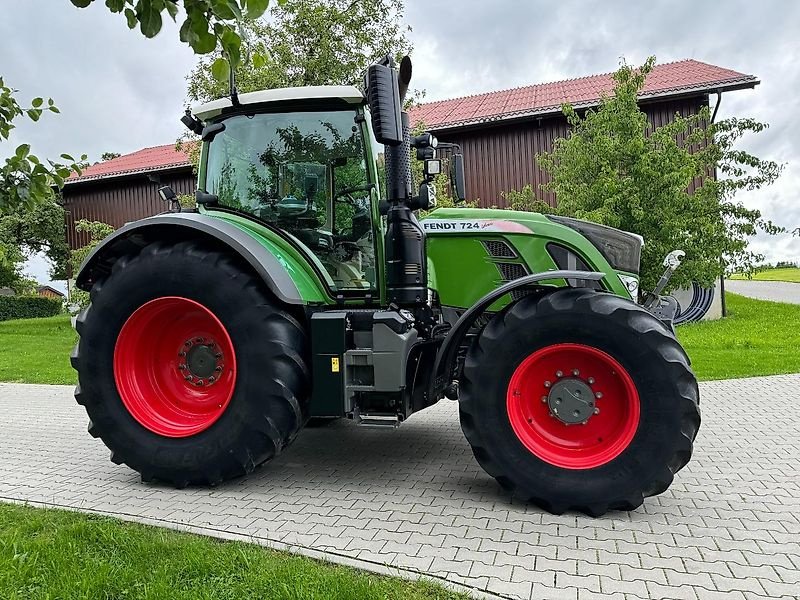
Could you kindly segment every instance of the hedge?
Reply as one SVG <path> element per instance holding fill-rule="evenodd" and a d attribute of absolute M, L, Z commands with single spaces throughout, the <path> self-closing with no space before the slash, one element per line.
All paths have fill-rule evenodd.
<path fill-rule="evenodd" d="M 61 312 L 62 308 L 62 302 L 57 299 L 35 296 L 0 296 L 0 321 L 16 319 L 34 318 L 55 316 Z"/>

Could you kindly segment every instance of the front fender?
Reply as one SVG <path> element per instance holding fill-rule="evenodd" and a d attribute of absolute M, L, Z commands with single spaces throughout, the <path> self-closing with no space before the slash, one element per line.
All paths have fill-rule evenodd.
<path fill-rule="evenodd" d="M 480 315 L 484 313 L 493 303 L 503 296 L 517 290 L 521 290 L 545 281 L 561 279 L 570 280 L 593 281 L 600 281 L 607 275 L 602 272 L 563 270 L 531 274 L 506 283 L 498 287 L 484 296 L 463 313 L 456 323 L 447 334 L 437 354 L 434 365 L 429 392 L 431 398 L 435 397 L 438 391 L 436 387 L 444 389 L 452 380 L 452 374 L 456 364 L 458 350 L 470 329 Z"/>
<path fill-rule="evenodd" d="M 86 258 L 80 267 L 76 280 L 76 287 L 89 292 L 94 283 L 110 274 L 113 264 L 122 256 L 137 252 L 146 245 L 155 241 L 178 242 L 190 239 L 206 239 L 235 253 L 248 263 L 280 301 L 289 304 L 304 304 L 308 299 L 303 296 L 279 258 L 270 249 L 240 228 L 226 221 L 197 213 L 170 213 L 147 218 L 127 224 L 102 241 Z"/>

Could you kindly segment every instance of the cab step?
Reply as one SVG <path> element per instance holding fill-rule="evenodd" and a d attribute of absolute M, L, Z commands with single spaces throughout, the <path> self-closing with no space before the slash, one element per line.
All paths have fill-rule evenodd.
<path fill-rule="evenodd" d="M 363 427 L 378 428 L 396 428 L 400 425 L 401 421 L 400 417 L 396 414 L 381 414 L 375 413 L 371 414 L 363 413 L 357 413 L 356 424 Z"/>

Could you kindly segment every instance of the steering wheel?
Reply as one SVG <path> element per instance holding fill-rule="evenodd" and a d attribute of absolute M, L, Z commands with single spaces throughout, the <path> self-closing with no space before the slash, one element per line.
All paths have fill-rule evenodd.
<path fill-rule="evenodd" d="M 348 201 L 351 203 L 355 203 L 355 199 L 351 197 L 353 193 L 360 192 L 369 191 L 375 187 L 375 184 L 370 183 L 343 189 L 335 193 L 333 197 L 334 201 L 338 200 L 342 196 L 346 196 Z"/>

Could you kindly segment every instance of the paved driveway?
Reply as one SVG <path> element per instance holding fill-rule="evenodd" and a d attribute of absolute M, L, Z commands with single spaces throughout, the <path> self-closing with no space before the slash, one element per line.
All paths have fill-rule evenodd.
<path fill-rule="evenodd" d="M 616 512 L 598 520 L 574 514 L 553 516 L 510 500 L 476 464 L 458 427 L 455 403 L 446 401 L 412 418 L 396 431 L 362 430 L 343 420 L 329 427 L 304 431 L 289 452 L 251 476 L 213 489 L 174 490 L 140 483 L 136 473 L 108 461 L 108 450 L 86 433 L 86 417 L 67 387 L 0 384 L 0 498 L 94 511 L 225 537 L 236 537 L 384 572 L 388 569 L 412 577 L 425 574 L 506 597 L 539 599 L 634 598 L 728 599 L 797 597 L 800 586 L 800 401 L 800 374 L 701 384 L 704 423 L 693 459 L 668 492 L 633 512 Z"/>
<path fill-rule="evenodd" d="M 735 280 L 725 280 L 725 290 L 738 294 L 757 299 L 789 303 L 800 304 L 800 283 L 763 281 Z"/>

